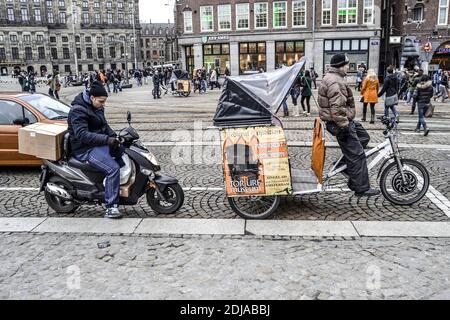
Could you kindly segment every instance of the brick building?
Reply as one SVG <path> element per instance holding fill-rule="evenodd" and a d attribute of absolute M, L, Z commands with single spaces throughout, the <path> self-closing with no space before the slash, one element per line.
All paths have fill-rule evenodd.
<path fill-rule="evenodd" d="M 14 68 L 23 68 L 33 69 L 42 75 L 53 70 L 57 70 L 62 73 L 75 72 L 78 63 L 78 70 L 83 72 L 97 69 L 120 68 L 125 69 L 125 51 L 128 55 L 128 68 L 133 68 L 134 61 L 133 16 L 135 20 L 136 38 L 136 46 L 139 46 L 139 4 L 138 0 L 31 0 L 0 0 L 0 74 L 10 74 Z M 140 60 L 140 49 L 137 53 L 137 60 Z M 75 14 L 71 14 L 73 7 Z M 75 62 L 75 52 L 77 58 Z"/>
<path fill-rule="evenodd" d="M 284 65 L 290 65 L 303 56 L 307 59 L 308 67 L 314 66 L 320 77 L 329 65 L 331 56 L 337 52 L 346 52 L 350 60 L 350 75 L 355 74 L 358 66 L 362 62 L 378 71 L 381 34 L 381 0 L 294 0 L 280 1 L 248 0 L 177 0 L 175 7 L 175 20 L 177 31 L 180 35 L 179 41 L 182 65 L 190 71 L 203 66 L 208 68 L 219 67 L 222 74 L 227 67 L 233 75 L 257 72 L 259 68 L 269 71 Z"/>
<path fill-rule="evenodd" d="M 141 23 L 141 52 L 144 67 L 151 66 L 162 65 L 168 63 L 178 63 L 179 58 L 179 54 L 177 46 L 177 39 L 175 25 L 172 23 Z"/>
<path fill-rule="evenodd" d="M 449 0 L 388 0 L 386 6 L 383 11 L 382 18 L 387 26 L 385 40 L 382 44 L 380 66 L 384 69 L 385 66 L 392 64 L 398 68 L 407 67 L 411 67 L 418 64 L 426 71 L 432 72 L 439 67 L 450 70 L 450 55 Z"/>

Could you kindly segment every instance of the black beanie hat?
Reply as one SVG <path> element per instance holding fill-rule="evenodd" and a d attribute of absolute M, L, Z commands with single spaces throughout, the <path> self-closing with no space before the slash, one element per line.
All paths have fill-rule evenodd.
<path fill-rule="evenodd" d="M 92 84 L 89 92 L 91 96 L 98 97 L 102 96 L 107 97 L 108 97 L 108 94 L 102 83 L 97 81 L 94 81 Z"/>
<path fill-rule="evenodd" d="M 331 67 L 339 68 L 349 63 L 349 61 L 345 54 L 340 53 L 333 56 L 332 57 L 330 63 Z"/>

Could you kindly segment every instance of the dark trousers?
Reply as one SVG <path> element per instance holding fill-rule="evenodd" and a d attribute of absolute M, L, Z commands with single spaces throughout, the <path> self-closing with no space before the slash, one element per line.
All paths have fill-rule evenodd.
<path fill-rule="evenodd" d="M 366 117 L 368 103 L 363 103 L 363 118 L 365 121 Z M 375 114 L 375 103 L 370 103 L 371 116 L 372 115 L 374 118 Z"/>
<path fill-rule="evenodd" d="M 120 167 L 117 161 L 113 159 L 111 155 L 109 146 L 103 146 L 99 147 L 95 147 L 91 149 L 85 153 L 80 155 L 76 155 L 76 158 L 81 161 L 88 161 L 92 167 L 106 175 L 105 188 L 105 203 L 106 207 L 111 207 L 119 204 L 120 184 Z"/>
<path fill-rule="evenodd" d="M 348 126 L 348 131 L 339 129 L 339 127 L 333 122 L 328 122 L 326 125 L 328 131 L 337 138 L 338 143 L 344 156 L 343 160 L 347 167 L 346 172 L 349 177 L 349 181 L 348 185 L 351 190 L 358 193 L 362 193 L 370 189 L 370 184 L 367 163 L 366 157 L 363 149 L 368 145 L 370 138 L 367 132 L 362 126 L 362 125 L 351 120 Z"/>
<path fill-rule="evenodd" d="M 307 110 L 307 113 L 310 113 L 310 100 L 311 96 L 302 96 L 301 101 L 301 103 L 303 111 L 305 111 L 305 107 L 304 103 L 306 99 Z"/>
<path fill-rule="evenodd" d="M 55 98 L 59 100 L 59 96 L 58 91 L 55 90 L 54 92 L 52 89 L 49 89 L 49 94 L 50 96 Z"/>
<path fill-rule="evenodd" d="M 159 98 L 160 98 L 161 94 L 161 92 L 160 85 L 158 84 L 154 84 L 153 95 L 154 99 Z"/>

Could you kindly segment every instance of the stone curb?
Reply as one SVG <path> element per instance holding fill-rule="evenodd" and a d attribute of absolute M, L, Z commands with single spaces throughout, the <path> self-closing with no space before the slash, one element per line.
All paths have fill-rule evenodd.
<path fill-rule="evenodd" d="M 241 235 L 276 236 L 323 237 L 351 237 L 355 238 L 366 237 L 425 237 L 450 238 L 450 222 L 402 222 L 380 221 L 306 221 L 266 220 L 220 219 L 188 219 L 128 218 L 120 220 L 109 220 L 102 218 L 0 218 L 0 232 L 53 233 L 114 234 L 177 234 L 182 235 L 187 234 L 194 235 Z"/>

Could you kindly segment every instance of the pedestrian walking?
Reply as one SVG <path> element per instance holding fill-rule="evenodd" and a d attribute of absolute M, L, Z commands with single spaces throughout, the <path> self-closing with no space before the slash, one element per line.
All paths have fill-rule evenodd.
<path fill-rule="evenodd" d="M 440 98 L 441 98 L 441 102 L 445 102 L 445 100 L 449 98 L 448 87 L 448 72 L 446 71 L 445 70 L 442 74 L 439 85 L 439 91 L 438 95 L 434 97 L 434 99 L 435 101 Z"/>
<path fill-rule="evenodd" d="M 415 91 L 415 89 L 420 82 L 424 72 L 423 71 L 422 69 L 419 69 L 417 73 L 414 78 L 414 80 L 413 87 Z M 411 110 L 410 114 L 413 115 L 416 107 L 416 100 L 413 95 L 412 100 Z"/>
<path fill-rule="evenodd" d="M 430 102 L 433 95 L 433 91 L 432 82 L 431 78 L 427 75 L 421 77 L 421 82 L 418 84 L 414 93 L 414 96 L 417 102 L 418 110 L 418 122 L 416 127 L 415 132 L 420 132 L 422 126 L 424 130 L 424 136 L 427 136 L 431 130 L 427 126 L 425 119 L 425 115 L 427 111 L 430 106 Z"/>
<path fill-rule="evenodd" d="M 398 122 L 399 120 L 399 115 L 396 109 L 396 105 L 398 105 L 398 94 L 397 96 L 398 88 L 398 82 L 394 73 L 393 74 L 394 68 L 392 65 L 387 68 L 387 75 L 384 81 L 383 86 L 381 90 L 378 94 L 378 98 L 385 94 L 385 99 L 384 116 L 387 117 L 389 116 L 389 111 L 390 109 Z"/>
<path fill-rule="evenodd" d="M 313 67 L 311 67 L 310 70 L 312 83 L 314 84 L 314 89 L 318 89 L 317 88 L 316 80 L 317 82 L 318 75 Z"/>
<path fill-rule="evenodd" d="M 370 110 L 371 114 L 370 123 L 374 125 L 375 119 L 375 104 L 378 103 L 378 98 L 379 86 L 380 86 L 377 75 L 373 69 L 369 69 L 366 79 L 363 82 L 362 87 L 361 94 L 363 98 L 363 115 L 361 121 L 365 122 L 366 120 L 367 107 L 370 103 Z"/>
<path fill-rule="evenodd" d="M 154 76 L 153 77 L 153 98 L 156 99 L 158 98 L 159 100 L 161 97 L 161 92 L 160 88 L 161 82 L 161 78 L 159 72 L 160 71 L 156 71 Z"/>
<path fill-rule="evenodd" d="M 309 70 L 306 70 L 301 82 L 302 86 L 301 95 L 301 103 L 303 111 L 304 116 L 310 116 L 311 111 L 310 108 L 310 101 L 312 94 L 311 88 L 312 82 L 310 72 Z M 306 103 L 307 109 L 305 109 L 305 101 L 306 99 Z"/>
<path fill-rule="evenodd" d="M 301 76 L 299 76 L 294 83 L 290 93 L 291 95 L 292 102 L 294 106 L 294 117 L 298 117 L 299 116 L 298 99 L 299 95 L 300 97 L 301 89 Z"/>

